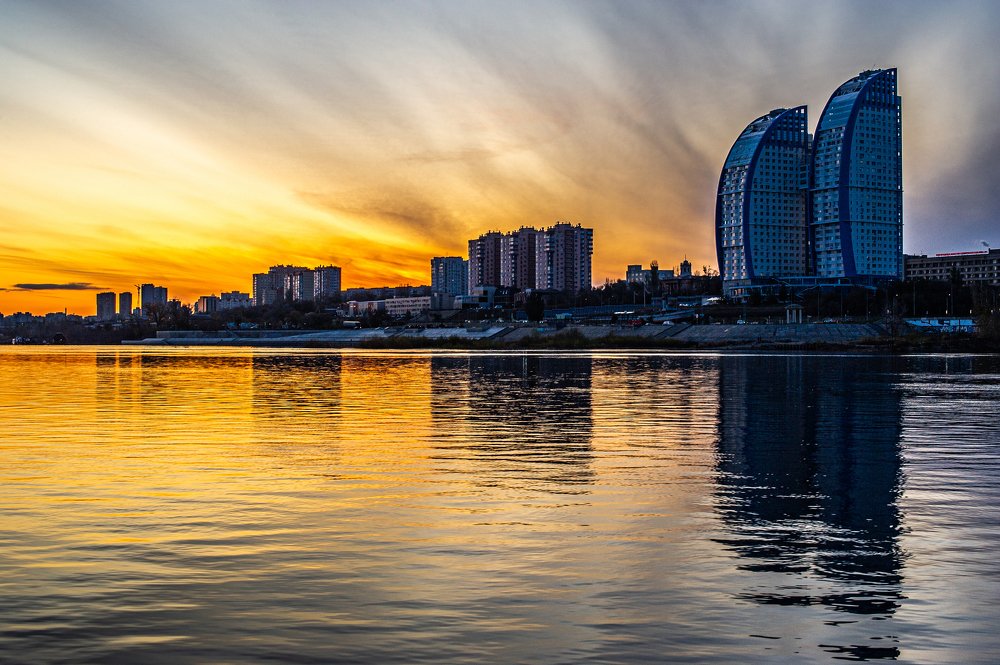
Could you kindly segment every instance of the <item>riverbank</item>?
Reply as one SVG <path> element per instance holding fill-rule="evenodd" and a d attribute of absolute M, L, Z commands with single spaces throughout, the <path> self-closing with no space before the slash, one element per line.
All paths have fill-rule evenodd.
<path fill-rule="evenodd" d="M 1000 352 L 1000 344 L 971 335 L 956 334 L 892 336 L 883 326 L 876 324 L 797 324 L 694 325 L 683 323 L 663 326 L 575 325 L 556 326 L 534 325 L 500 325 L 459 328 L 427 328 L 413 327 L 308 331 L 292 330 L 221 331 L 162 331 L 154 338 L 123 342 L 132 345 L 155 346 L 222 346 L 315 348 L 519 350 L 523 349 L 688 349 L 775 350 L 850 350 L 892 352 Z"/>
<path fill-rule="evenodd" d="M 895 337 L 886 336 L 865 338 L 849 341 L 831 341 L 815 340 L 791 341 L 741 340 L 723 341 L 719 340 L 698 342 L 672 338 L 661 339 L 645 337 L 610 335 L 598 338 L 588 338 L 571 331 L 548 336 L 529 337 L 515 342 L 496 340 L 471 341 L 444 339 L 429 342 L 399 338 L 362 343 L 359 348 L 372 349 L 439 349 L 497 351 L 536 350 L 690 350 L 751 351 L 806 351 L 902 353 L 1000 353 L 1000 344 L 969 336 L 930 335 Z"/>

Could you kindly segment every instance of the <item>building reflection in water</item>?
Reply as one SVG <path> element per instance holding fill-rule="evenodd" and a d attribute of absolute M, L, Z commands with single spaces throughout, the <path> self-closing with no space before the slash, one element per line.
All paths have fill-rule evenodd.
<path fill-rule="evenodd" d="M 900 517 L 898 502 L 902 489 L 901 458 L 901 398 L 898 388 L 885 376 L 893 370 L 892 358 L 858 358 L 826 363 L 822 357 L 796 356 L 720 357 L 719 454 L 717 464 L 717 509 L 729 534 L 720 541 L 742 557 L 741 569 L 762 574 L 738 597 L 769 605 L 820 605 L 848 614 L 887 618 L 900 606 L 903 556 L 899 543 Z M 894 647 L 849 646 L 831 649 L 852 657 L 895 657 L 900 652 Z M 777 584 L 767 573 L 785 573 L 797 578 Z"/>
<path fill-rule="evenodd" d="M 341 389 L 342 357 L 332 354 L 253 354 L 251 358 L 251 378 L 252 412 L 255 423 L 255 435 L 260 443 L 294 443 L 299 444 L 330 443 L 332 432 L 341 415 L 342 393 Z"/>
<path fill-rule="evenodd" d="M 247 354 L 193 355 L 175 350 L 124 349 L 102 350 L 94 354 L 95 372 L 95 406 L 97 412 L 109 418 L 108 426 L 135 420 L 146 423 L 145 428 L 151 437 L 158 438 L 170 431 L 191 433 L 208 428 L 213 418 L 229 416 L 244 408 L 243 397 L 249 380 L 251 361 Z M 205 411 L 204 404 L 211 404 L 222 411 Z"/>
<path fill-rule="evenodd" d="M 434 357 L 432 361 L 432 393 L 431 404 L 435 427 L 436 458 L 448 470 L 471 474 L 473 483 L 568 494 L 584 493 L 594 480 L 592 440 L 592 359 L 588 357 L 569 357 L 526 355 Z"/>

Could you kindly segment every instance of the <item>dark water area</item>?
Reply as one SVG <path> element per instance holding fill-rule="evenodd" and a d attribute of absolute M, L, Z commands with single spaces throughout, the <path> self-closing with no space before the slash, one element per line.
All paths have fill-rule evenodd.
<path fill-rule="evenodd" d="M 885 660 L 921 663 L 1000 663 L 1000 358 L 993 356 L 884 356 L 776 354 L 350 352 L 228 349 L 46 348 L 0 348 L 0 663 L 471 663 L 815 662 Z"/>

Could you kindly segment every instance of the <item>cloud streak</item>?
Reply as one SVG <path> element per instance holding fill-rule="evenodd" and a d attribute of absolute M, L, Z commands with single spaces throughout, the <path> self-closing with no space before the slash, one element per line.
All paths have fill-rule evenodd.
<path fill-rule="evenodd" d="M 79 282 L 72 282 L 70 283 L 21 283 L 12 285 L 14 289 L 22 291 L 79 291 L 102 290 L 103 287 L 98 287 L 89 283 Z"/>
<path fill-rule="evenodd" d="M 148 279 L 166 284 L 182 299 L 230 288 L 249 289 L 249 275 L 275 263 L 340 263 L 346 286 L 426 281 L 430 256 L 465 253 L 467 240 L 485 230 L 549 225 L 561 218 L 595 227 L 595 281 L 620 277 L 626 264 L 656 259 L 668 268 L 687 256 L 697 265 L 714 263 L 713 211 L 716 181 L 727 150 L 748 121 L 775 107 L 808 104 L 813 125 L 832 91 L 843 81 L 871 66 L 898 66 L 904 112 L 904 244 L 907 251 L 966 249 L 995 234 L 1000 207 L 994 174 L 1000 171 L 1000 45 L 991 28 L 1000 22 L 1000 4 L 979 1 L 797 2 L 792 1 L 419 3 L 216 1 L 159 3 L 83 2 L 7 2 L 0 28 L 0 108 L 7 131 L 1 168 L 3 252 L 21 259 L 0 265 L 0 283 L 56 284 L 95 271 L 116 291 Z M 90 295 L 65 291 L 66 299 L 91 309 Z"/>

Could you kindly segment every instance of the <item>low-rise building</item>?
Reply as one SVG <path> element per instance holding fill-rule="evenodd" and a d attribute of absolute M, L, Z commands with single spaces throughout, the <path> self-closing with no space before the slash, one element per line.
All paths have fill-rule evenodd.
<path fill-rule="evenodd" d="M 375 314 L 375 313 L 385 311 L 385 300 L 370 300 L 364 301 L 350 300 L 345 305 L 347 315 L 354 317 Z"/>
<path fill-rule="evenodd" d="M 979 251 L 940 253 L 932 256 L 922 255 L 904 255 L 904 272 L 906 280 L 923 279 L 938 281 L 949 281 L 955 273 L 963 283 L 983 283 L 993 285 L 1000 285 L 1000 249 L 986 249 Z"/>
<path fill-rule="evenodd" d="M 7 329 L 12 329 L 21 326 L 37 324 L 42 324 L 45 320 L 43 316 L 36 316 L 28 312 L 16 312 L 16 313 L 4 316 L 0 320 L 0 327 Z"/>
<path fill-rule="evenodd" d="M 343 295 L 345 302 L 356 301 L 381 300 L 396 298 L 427 296 L 431 295 L 431 287 L 426 285 L 414 286 L 405 285 L 393 287 L 355 287 L 344 290 Z"/>
<path fill-rule="evenodd" d="M 208 314 L 218 311 L 219 307 L 220 297 L 213 295 L 209 295 L 205 296 L 201 296 L 194 304 L 194 314 Z"/>
<path fill-rule="evenodd" d="M 626 281 L 632 283 L 651 283 L 653 268 L 644 269 L 641 264 L 631 264 L 627 266 L 626 277 Z M 657 266 L 657 277 L 660 282 L 673 279 L 675 279 L 674 269 L 659 269 Z"/>
<path fill-rule="evenodd" d="M 377 300 L 361 301 L 348 301 L 346 310 L 349 316 L 361 316 L 382 311 L 394 318 L 399 318 L 409 315 L 414 315 L 431 309 L 432 301 L 432 296 L 393 298 Z"/>
<path fill-rule="evenodd" d="M 514 287 L 477 286 L 472 289 L 470 294 L 455 298 L 455 305 L 457 309 L 507 307 L 512 307 L 515 303 L 515 296 L 525 294 Z"/>
<path fill-rule="evenodd" d="M 194 303 L 194 313 L 199 314 L 209 314 L 214 312 L 251 307 L 253 302 L 249 293 L 235 291 L 230 292 L 223 292 L 220 296 L 212 295 L 202 296 Z"/>
<path fill-rule="evenodd" d="M 418 297 L 394 298 L 385 300 L 385 310 L 390 316 L 395 317 L 418 314 L 431 308 L 431 296 L 420 296 Z"/>
<path fill-rule="evenodd" d="M 245 308 L 251 307 L 253 302 L 250 294 L 245 292 L 234 291 L 230 292 L 224 292 L 219 295 L 218 310 L 227 310 Z"/>

